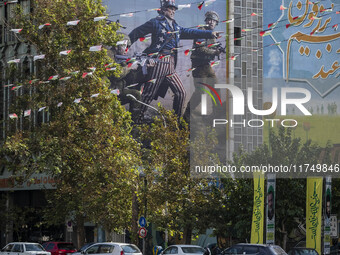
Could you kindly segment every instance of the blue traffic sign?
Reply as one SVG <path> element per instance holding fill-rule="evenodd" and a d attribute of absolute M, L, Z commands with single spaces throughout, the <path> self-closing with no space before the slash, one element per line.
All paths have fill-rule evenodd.
<path fill-rule="evenodd" d="M 142 217 L 139 218 L 139 224 L 141 227 L 145 227 L 147 222 L 146 223 L 146 218 L 142 216 Z"/>

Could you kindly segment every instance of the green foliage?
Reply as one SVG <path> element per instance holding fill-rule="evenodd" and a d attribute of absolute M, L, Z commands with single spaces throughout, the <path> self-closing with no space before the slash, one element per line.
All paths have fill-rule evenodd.
<path fill-rule="evenodd" d="M 45 173 L 57 179 L 56 190 L 47 192 L 50 206 L 46 211 L 46 221 L 52 224 L 65 222 L 65 218 L 73 218 L 81 226 L 84 220 L 102 224 L 109 230 L 122 230 L 130 227 L 131 218 L 132 192 L 136 184 L 136 168 L 139 164 L 139 146 L 130 134 L 132 128 L 130 115 L 121 105 L 116 96 L 110 93 L 107 75 L 119 75 L 119 66 L 114 62 L 110 67 L 117 66 L 117 71 L 106 73 L 104 65 L 112 62 L 105 49 L 98 52 L 90 52 L 89 47 L 99 45 L 113 45 L 122 38 L 116 34 L 119 24 L 113 23 L 107 25 L 105 21 L 94 22 L 92 18 L 106 15 L 101 1 L 95 0 L 37 0 L 32 2 L 32 13 L 26 14 L 19 10 L 13 26 L 23 28 L 20 37 L 28 43 L 37 54 L 46 54 L 45 59 L 36 61 L 37 72 L 24 78 L 21 82 L 24 86 L 23 92 L 12 107 L 18 114 L 27 109 L 36 109 L 46 106 L 49 122 L 38 125 L 26 123 L 21 131 L 12 130 L 1 149 L 5 164 L 14 172 L 28 178 L 34 173 Z M 35 78 L 45 82 L 50 76 L 58 75 L 59 77 L 70 76 L 71 71 L 81 71 L 67 81 L 52 80 L 48 83 L 28 83 L 28 81 Z M 96 67 L 95 75 L 82 78 L 82 73 L 90 72 L 89 67 Z M 78 26 L 66 26 L 67 21 L 80 20 Z M 58 53 L 65 50 L 72 50 L 66 57 Z M 39 25 L 46 23 L 52 24 L 39 29 Z M 82 98 L 81 103 L 74 103 L 75 98 Z M 95 93 L 101 93 L 97 98 L 90 98 Z M 59 101 L 63 103 L 61 107 L 57 107 Z"/>

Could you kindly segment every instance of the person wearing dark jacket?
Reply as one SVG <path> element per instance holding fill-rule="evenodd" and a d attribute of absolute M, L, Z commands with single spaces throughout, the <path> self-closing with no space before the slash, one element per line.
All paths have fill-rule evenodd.
<path fill-rule="evenodd" d="M 145 84 L 142 96 L 142 101 L 146 104 L 150 104 L 152 100 L 157 99 L 158 96 L 164 96 L 169 86 L 174 94 L 173 109 L 178 116 L 181 116 L 183 104 L 186 96 L 186 92 L 182 82 L 175 70 L 175 66 L 177 55 L 176 47 L 178 48 L 180 39 L 218 38 L 219 33 L 211 31 L 207 31 L 196 29 L 184 28 L 178 25 L 174 19 L 174 17 L 177 7 L 174 0 L 161 0 L 161 7 L 159 11 L 159 16 L 148 21 L 130 32 L 129 36 L 132 44 L 140 38 L 144 37 L 148 34 L 151 34 L 151 45 L 143 51 L 143 52 L 158 58 L 154 67 L 153 67 L 147 80 L 150 81 Z M 145 106 L 142 107 L 142 113 L 146 110 Z"/>

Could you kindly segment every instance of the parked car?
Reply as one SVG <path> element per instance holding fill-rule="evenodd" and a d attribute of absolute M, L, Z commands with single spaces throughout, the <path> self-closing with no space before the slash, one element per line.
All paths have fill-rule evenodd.
<path fill-rule="evenodd" d="M 223 251 L 222 255 L 237 254 L 248 254 L 267 255 L 287 255 L 287 253 L 279 246 L 275 245 L 259 244 L 255 244 L 241 243 L 233 246 Z"/>
<path fill-rule="evenodd" d="M 67 242 L 47 242 L 43 244 L 43 246 L 47 252 L 48 251 L 51 252 L 51 255 L 67 255 L 71 253 L 73 253 L 77 251 L 73 243 Z"/>
<path fill-rule="evenodd" d="M 86 249 L 94 244 L 95 244 L 95 242 L 92 242 L 84 244 L 81 248 L 72 254 L 73 255 L 81 255 L 83 251 L 87 250 Z"/>
<path fill-rule="evenodd" d="M 201 246 L 193 245 L 171 245 L 163 251 L 161 255 L 165 255 L 169 254 L 174 255 L 174 254 L 181 255 L 203 255 L 205 251 Z"/>
<path fill-rule="evenodd" d="M 142 255 L 141 251 L 139 249 L 136 245 L 132 244 L 124 243 L 102 242 L 104 243 L 96 243 L 90 246 L 80 253 L 83 254 L 98 254 L 109 253 L 113 255 Z"/>
<path fill-rule="evenodd" d="M 41 245 L 37 243 L 17 242 L 13 242 L 8 244 L 1 250 L 0 255 L 51 255 L 51 253 L 46 251 L 45 250 Z"/>
<path fill-rule="evenodd" d="M 288 253 L 288 255 L 319 255 L 317 251 L 316 250 L 311 248 L 297 247 L 293 247 Z"/>

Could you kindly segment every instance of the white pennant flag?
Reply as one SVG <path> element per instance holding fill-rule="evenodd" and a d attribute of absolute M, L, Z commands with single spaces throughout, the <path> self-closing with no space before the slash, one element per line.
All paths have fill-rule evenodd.
<path fill-rule="evenodd" d="M 184 8 L 190 8 L 191 6 L 191 4 L 186 4 L 182 5 L 178 5 L 178 10 L 182 10 Z"/>
<path fill-rule="evenodd" d="M 75 26 L 81 21 L 79 20 L 73 20 L 75 21 L 71 21 L 67 22 L 67 26 Z"/>
<path fill-rule="evenodd" d="M 31 109 L 27 110 L 25 110 L 24 113 L 24 117 L 30 116 L 31 112 Z"/>
<path fill-rule="evenodd" d="M 39 108 L 38 112 L 42 111 L 42 110 L 46 109 L 46 107 L 42 107 L 40 108 Z"/>
<path fill-rule="evenodd" d="M 20 61 L 20 59 L 13 59 L 15 60 L 11 60 L 7 62 L 8 64 L 13 63 L 19 63 Z"/>
<path fill-rule="evenodd" d="M 95 22 L 106 19 L 109 17 L 107 16 L 99 16 L 101 17 L 96 17 L 94 18 L 94 22 Z"/>
<path fill-rule="evenodd" d="M 82 98 L 78 98 L 74 100 L 74 103 L 80 103 L 80 102 Z"/>
<path fill-rule="evenodd" d="M 115 89 L 110 91 L 112 92 L 110 93 L 117 95 L 121 94 L 120 93 L 119 89 Z"/>
<path fill-rule="evenodd" d="M 99 93 L 91 95 L 91 98 L 94 98 L 99 96 L 101 94 Z"/>
<path fill-rule="evenodd" d="M 120 17 L 132 17 L 133 15 L 133 13 L 129 13 L 125 14 L 120 14 Z"/>
<path fill-rule="evenodd" d="M 102 47 L 102 45 L 97 45 L 99 46 L 94 46 L 90 47 L 89 51 L 93 51 L 91 52 L 97 51 L 101 51 Z"/>
<path fill-rule="evenodd" d="M 45 55 L 36 55 L 35 57 L 34 55 L 33 61 L 40 60 L 40 59 L 44 59 L 45 57 Z"/>

